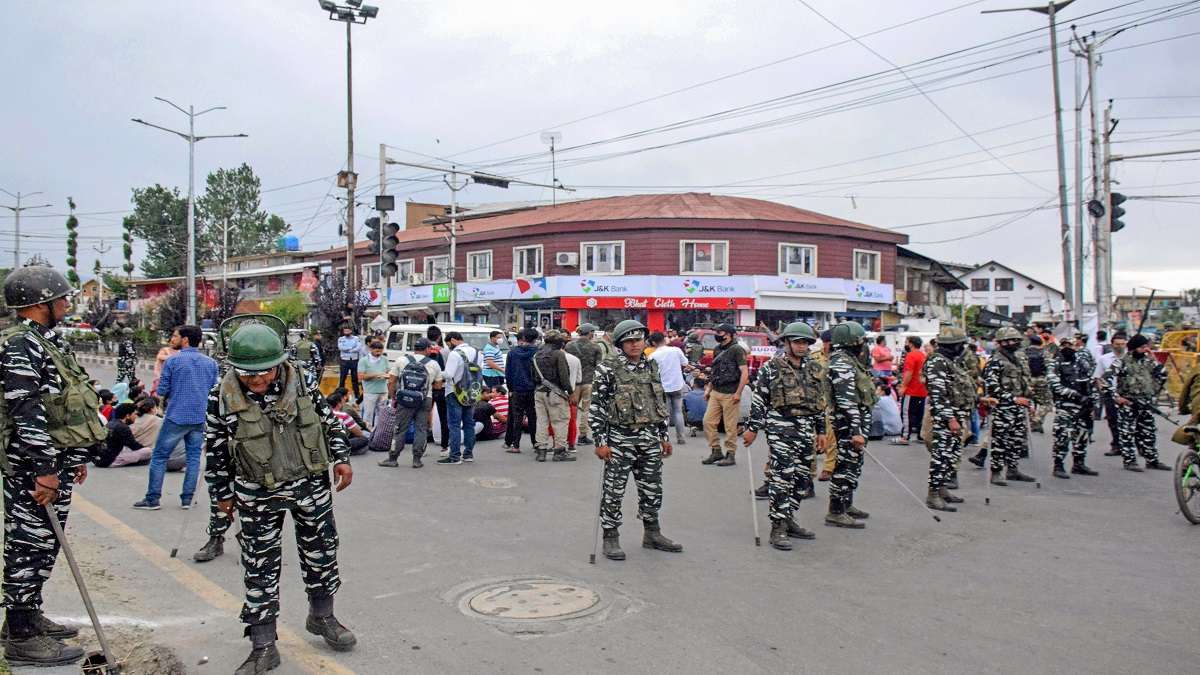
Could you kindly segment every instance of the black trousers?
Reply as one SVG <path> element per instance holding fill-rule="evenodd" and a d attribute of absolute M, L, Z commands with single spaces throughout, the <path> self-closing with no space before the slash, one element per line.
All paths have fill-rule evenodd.
<path fill-rule="evenodd" d="M 438 414 L 441 437 L 440 445 L 443 449 L 447 449 L 449 444 L 449 427 L 446 406 L 446 394 L 444 389 L 432 389 L 432 396 L 433 402 Z"/>
<path fill-rule="evenodd" d="M 908 438 L 912 435 L 919 437 L 925 411 L 926 397 L 921 397 L 909 396 L 907 408 L 908 416 L 908 425 L 905 437 Z"/>
<path fill-rule="evenodd" d="M 1102 399 L 1105 412 L 1105 417 L 1111 436 L 1110 448 L 1114 450 L 1119 449 L 1118 437 L 1118 421 L 1117 404 L 1112 396 L 1106 396 Z"/>
<path fill-rule="evenodd" d="M 523 392 L 512 391 L 509 397 L 509 414 L 506 426 L 505 441 L 506 445 L 519 448 L 523 427 L 522 423 L 524 419 L 528 418 L 528 430 L 531 445 L 535 442 L 535 434 L 537 427 L 537 421 L 533 391 Z"/>
<path fill-rule="evenodd" d="M 358 378 L 358 360 L 340 360 L 339 365 L 339 387 L 345 388 L 345 380 L 348 374 L 352 384 L 354 394 L 357 400 L 362 397 L 361 389 L 361 385 Z"/>

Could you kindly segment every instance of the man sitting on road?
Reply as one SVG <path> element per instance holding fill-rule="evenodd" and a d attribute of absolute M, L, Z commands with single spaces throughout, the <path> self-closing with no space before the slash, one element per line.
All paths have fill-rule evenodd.
<path fill-rule="evenodd" d="M 94 460 L 94 464 L 100 468 L 113 468 L 148 463 L 153 448 L 145 446 L 134 437 L 130 427 L 137 417 L 136 405 L 127 402 L 119 405 L 115 408 L 112 419 L 107 423 L 108 435 L 104 448 Z"/>
<path fill-rule="evenodd" d="M 363 430 L 349 413 L 341 410 L 347 393 L 343 388 L 329 395 L 326 399 L 334 414 L 346 429 L 351 455 L 357 455 L 366 452 L 369 440 Z"/>

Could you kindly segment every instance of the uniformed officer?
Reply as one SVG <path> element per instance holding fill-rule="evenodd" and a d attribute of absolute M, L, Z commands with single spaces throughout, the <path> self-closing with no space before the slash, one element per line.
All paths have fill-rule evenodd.
<path fill-rule="evenodd" d="M 133 336 L 134 332 L 132 328 L 126 327 L 122 329 L 122 340 L 118 349 L 116 382 L 131 382 L 136 376 L 136 369 L 137 355 Z"/>
<path fill-rule="evenodd" d="M 1036 407 L 1032 414 L 1031 427 L 1031 432 L 1044 433 L 1044 418 L 1053 408 L 1053 395 L 1048 385 L 1047 374 L 1047 354 L 1044 348 L 1042 339 L 1037 334 L 1033 334 L 1028 337 L 1029 344 L 1024 351 L 1030 369 L 1033 398 Z"/>
<path fill-rule="evenodd" d="M 1165 470 L 1172 469 L 1159 461 L 1156 445 L 1156 426 L 1151 408 L 1167 377 L 1165 369 L 1150 354 L 1151 349 L 1149 341 L 1144 335 L 1138 334 L 1129 340 L 1127 352 L 1113 363 L 1106 375 L 1106 380 L 1110 391 L 1114 392 L 1118 415 L 1118 437 L 1125 469 L 1132 471 L 1142 471 L 1137 464 L 1137 455 L 1141 454 L 1145 461 L 1146 468 Z"/>
<path fill-rule="evenodd" d="M 874 384 L 867 367 L 869 357 L 864 340 L 865 332 L 861 324 L 853 321 L 835 325 L 831 330 L 832 349 L 829 361 L 828 378 L 831 391 L 833 414 L 833 424 L 837 445 L 837 456 L 830 487 L 829 510 L 825 518 L 825 524 L 832 526 L 862 529 L 869 514 L 853 506 L 854 495 L 862 469 L 864 451 L 871 426 L 872 409 L 877 400 Z"/>
<path fill-rule="evenodd" d="M 930 509 L 953 512 L 957 508 L 947 505 L 965 501 L 952 494 L 949 489 L 961 456 L 965 437 L 969 432 L 971 414 L 976 404 L 977 392 L 974 380 L 963 364 L 961 356 L 966 340 L 966 334 L 959 328 L 943 328 L 936 340 L 937 349 L 927 359 L 922 371 L 928 392 L 930 462 L 927 504 Z"/>
<path fill-rule="evenodd" d="M 590 445 L 592 441 L 587 434 L 590 427 L 588 415 L 592 393 L 592 384 L 596 367 L 606 354 L 602 342 L 594 340 L 593 336 L 597 328 L 593 323 L 583 323 L 576 330 L 578 337 L 565 346 L 565 351 L 579 358 L 581 366 L 581 382 L 578 386 L 577 424 L 580 431 L 577 445 Z"/>
<path fill-rule="evenodd" d="M 304 333 L 293 345 L 291 351 L 293 357 L 298 364 L 311 374 L 315 381 L 319 384 L 323 368 L 323 359 L 319 345 L 310 339 L 308 335 Z"/>
<path fill-rule="evenodd" d="M 85 482 L 91 449 L 106 439 L 106 430 L 99 417 L 99 400 L 87 374 L 53 327 L 67 315 L 74 290 L 62 274 L 47 266 L 27 266 L 11 272 L 4 281 L 4 301 L 21 319 L 16 325 L 0 333 L 3 403 L 0 407 L 0 467 L 4 474 L 4 556 L 3 599 L 6 612 L 4 649 L 9 665 L 53 666 L 72 663 L 83 657 L 83 650 L 59 640 L 76 636 L 79 630 L 50 621 L 42 612 L 42 587 L 53 571 L 60 544 L 52 529 L 45 506 L 52 505 L 63 528 L 69 515 L 73 484 Z"/>
<path fill-rule="evenodd" d="M 1089 437 L 1087 421 L 1090 416 L 1094 401 L 1093 377 L 1095 368 L 1086 350 L 1077 348 L 1083 345 L 1069 341 L 1064 341 L 1056 358 L 1050 362 L 1047 374 L 1048 385 L 1054 397 L 1055 413 L 1053 428 L 1053 476 L 1063 479 L 1071 478 L 1064 468 L 1064 462 L 1069 450 L 1073 457 L 1072 474 L 1094 476 L 1099 474 L 1085 465 Z"/>
<path fill-rule="evenodd" d="M 986 396 L 998 400 L 991 413 L 991 485 L 1007 486 L 1006 479 L 1022 482 L 1034 482 L 1034 478 L 1020 472 L 1018 465 L 1023 450 L 1027 451 L 1028 440 L 1027 421 L 1028 410 L 1032 407 L 1032 382 L 1027 364 L 1021 351 L 1022 335 L 1014 328 L 1006 326 L 997 330 L 995 338 L 998 348 L 983 370 L 983 376 Z"/>
<path fill-rule="evenodd" d="M 749 447 L 765 427 L 769 450 L 768 471 L 771 529 L 770 544 L 778 550 L 792 550 L 789 538 L 812 539 L 816 536 L 798 525 L 793 517 L 793 512 L 811 488 L 813 459 L 818 446 L 824 451 L 824 435 L 818 435 L 818 426 L 824 431 L 824 415 L 829 398 L 825 369 L 808 353 L 817 338 L 811 327 L 802 321 L 787 325 L 780 337 L 785 343 L 783 354 L 773 358 L 760 368 L 753 386 L 751 415 L 743 436 L 744 446 Z"/>
<path fill-rule="evenodd" d="M 682 552 L 682 546 L 661 535 L 658 515 L 662 502 L 662 459 L 672 455 L 667 423 L 668 409 L 656 362 L 644 356 L 646 329 L 639 321 L 625 320 L 617 324 L 612 334 L 613 343 L 619 352 L 600 363 L 595 372 L 589 419 L 597 456 L 605 462 L 600 514 L 603 531 L 603 554 L 610 560 L 625 560 L 625 554 L 620 547 L 618 533 L 622 520 L 622 502 L 628 477 L 632 472 L 637 487 L 639 516 L 644 526 L 643 547 L 672 552 Z"/>
<path fill-rule="evenodd" d="M 237 675 L 252 675 L 276 668 L 281 661 L 275 645 L 283 522 L 287 512 L 292 515 L 309 605 L 306 629 L 337 651 L 352 650 L 357 638 L 333 616 L 333 597 L 340 586 L 336 557 L 338 535 L 333 513 L 332 488 L 340 491 L 350 485 L 353 477 L 345 431 L 311 379 L 307 379 L 299 366 L 288 361 L 282 338 L 282 322 L 277 329 L 236 316 L 228 321 L 242 321 L 229 339 L 227 358 L 230 368 L 209 395 L 206 437 L 206 477 L 222 511 L 232 516 L 235 500 L 241 526 L 240 543 L 246 596 L 241 615 L 253 647 L 250 654 L 237 671 Z M 334 478 L 332 487 L 329 472 L 331 464 Z"/>

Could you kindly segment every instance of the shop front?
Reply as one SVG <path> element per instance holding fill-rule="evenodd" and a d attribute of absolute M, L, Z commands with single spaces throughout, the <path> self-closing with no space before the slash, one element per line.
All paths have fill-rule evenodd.
<path fill-rule="evenodd" d="M 739 310 L 754 310 L 754 299 L 750 297 L 729 297 L 725 298 L 693 297 L 625 296 L 573 296 L 560 298 L 560 304 L 566 311 L 564 327 L 572 329 L 584 322 L 594 323 L 604 329 L 609 328 L 621 320 L 630 318 L 642 321 L 650 331 L 662 331 L 667 329 L 686 330 L 696 324 L 707 323 L 736 322 Z"/>

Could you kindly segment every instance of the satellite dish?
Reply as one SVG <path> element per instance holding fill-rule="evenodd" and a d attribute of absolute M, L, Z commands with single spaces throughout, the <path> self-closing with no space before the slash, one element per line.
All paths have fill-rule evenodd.
<path fill-rule="evenodd" d="M 546 144 L 556 146 L 562 141 L 562 133 L 558 131 L 545 131 L 540 134 L 541 141 Z"/>

